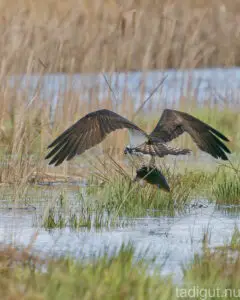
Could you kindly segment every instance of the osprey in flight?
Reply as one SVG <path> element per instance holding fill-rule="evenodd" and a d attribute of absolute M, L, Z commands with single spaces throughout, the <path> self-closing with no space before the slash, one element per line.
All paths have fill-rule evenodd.
<path fill-rule="evenodd" d="M 49 164 L 59 165 L 65 160 L 69 160 L 103 141 L 108 134 L 118 129 L 128 128 L 130 135 L 130 145 L 125 148 L 124 153 L 135 154 L 147 154 L 153 157 L 162 157 L 169 154 L 174 155 L 187 154 L 191 152 L 189 149 L 183 149 L 171 147 L 167 144 L 185 132 L 189 134 L 198 147 L 203 151 L 208 153 L 215 158 L 219 158 L 224 160 L 228 160 L 226 153 L 231 153 L 230 151 L 222 141 L 230 141 L 224 135 L 214 128 L 189 114 L 171 109 L 165 109 L 159 121 L 153 131 L 149 135 L 132 122 L 121 116 L 107 109 L 103 109 L 89 113 L 79 120 L 65 131 L 50 144 L 47 148 L 52 148 L 45 159 L 52 158 Z"/>

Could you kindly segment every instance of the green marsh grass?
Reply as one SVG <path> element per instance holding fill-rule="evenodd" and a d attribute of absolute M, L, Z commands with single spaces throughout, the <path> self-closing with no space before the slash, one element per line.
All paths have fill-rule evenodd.
<path fill-rule="evenodd" d="M 112 167 L 107 168 L 104 178 L 97 176 L 93 177 L 92 182 L 87 190 L 87 194 L 101 201 L 109 213 L 122 216 L 137 217 L 143 216 L 150 212 L 157 212 L 164 215 L 174 215 L 176 210 L 184 210 L 189 203 L 193 200 L 196 195 L 203 194 L 204 187 L 210 186 L 214 176 L 200 171 L 189 171 L 185 168 L 181 173 L 175 170 L 176 166 L 168 167 L 162 164 L 160 168 L 168 180 L 171 190 L 169 194 L 148 184 L 143 187 L 138 183 L 132 181 L 132 176 L 126 173 L 122 173 L 122 167 L 119 171 L 111 172 Z"/>
<path fill-rule="evenodd" d="M 95 164 L 96 169 L 93 173 L 86 186 L 72 188 L 63 185 L 59 190 L 59 186 L 39 187 L 35 187 L 31 185 L 23 185 L 22 188 L 16 186 L 16 192 L 12 191 L 12 187 L 1 187 L 1 195 L 6 207 L 19 207 L 27 209 L 36 208 L 36 216 L 34 224 L 49 229 L 68 227 L 74 229 L 79 229 L 84 228 L 88 230 L 95 229 L 110 228 L 118 226 L 128 226 L 134 223 L 134 218 L 142 217 L 150 215 L 154 216 L 169 215 L 174 216 L 176 213 L 188 211 L 191 207 L 192 201 L 196 203 L 203 198 L 214 201 L 218 204 L 240 204 L 237 196 L 238 186 L 236 174 L 231 168 L 222 166 L 211 172 L 186 167 L 186 164 L 177 163 L 171 166 L 166 163 L 162 163 L 158 166 L 166 177 L 169 183 L 171 190 L 170 194 L 166 192 L 149 185 L 143 187 L 137 182 L 132 182 L 135 175 L 135 169 L 131 170 L 120 165 L 112 158 L 104 166 L 100 163 L 99 167 Z M 103 171 L 99 172 L 100 165 Z"/>
<path fill-rule="evenodd" d="M 36 187 L 35 185 L 25 185 L 21 188 L 16 186 L 16 191 L 14 192 L 11 186 L 7 187 L 1 187 L 1 200 L 4 200 L 4 205 L 5 209 L 24 208 L 27 210 L 34 207 L 36 211 L 36 216 L 33 222 L 35 226 L 42 226 L 47 229 L 68 227 L 74 229 L 84 228 L 89 230 L 94 229 L 109 228 L 119 226 L 128 226 L 134 223 L 134 217 L 140 217 L 150 215 L 174 215 L 176 211 L 183 211 L 195 196 L 199 194 L 206 181 L 209 183 L 205 173 L 201 172 L 189 172 L 186 170 L 181 173 L 172 174 L 173 170 L 167 169 L 164 172 L 172 189 L 172 193 L 167 193 L 161 190 L 155 188 L 150 185 L 143 187 L 138 183 L 132 182 L 132 176 L 128 175 L 128 169 L 120 171 L 114 170 L 112 163 L 100 176 L 96 175 L 89 180 L 88 185 L 71 189 L 71 187 L 63 186 L 59 187 L 49 186 Z M 112 171 L 108 172 L 109 167 Z"/>
<path fill-rule="evenodd" d="M 15 207 L 15 202 L 20 207 L 36 207 L 36 217 L 34 221 L 34 225 L 50 229 L 68 227 L 74 229 L 84 228 L 89 230 L 94 229 L 109 228 L 119 226 L 128 226 L 134 222 L 134 217 L 141 217 L 149 215 L 173 215 L 177 212 L 186 210 L 193 199 L 198 199 L 200 195 L 204 196 L 204 189 L 208 189 L 214 179 L 213 175 L 200 171 L 190 171 L 187 169 L 179 169 L 174 166 L 171 168 L 166 165 L 162 165 L 161 169 L 165 175 L 171 187 L 171 192 L 167 193 L 150 185 L 143 187 L 137 182 L 131 181 L 135 173 L 135 169 L 131 175 L 128 168 L 124 169 L 112 159 L 105 166 L 104 172 L 97 173 L 88 181 L 87 186 L 74 187 L 72 188 L 66 185 L 60 186 L 47 186 L 37 187 L 34 185 L 25 185 L 13 194 L 11 186 L 1 188 L 2 201 L 8 201 L 7 207 Z M 11 201 L 13 197 L 15 201 Z"/>
<path fill-rule="evenodd" d="M 81 188 L 78 194 L 71 195 L 71 197 L 67 196 L 64 199 L 65 204 L 64 206 L 58 201 L 61 196 L 55 201 L 51 201 L 51 199 L 45 204 L 47 205 L 42 214 L 37 217 L 37 224 L 42 226 L 47 229 L 62 228 L 67 227 L 76 230 L 83 228 L 88 230 L 95 229 L 95 230 L 102 229 L 107 229 L 113 227 L 120 226 L 122 227 L 130 224 L 130 221 L 126 219 L 114 218 L 115 207 L 111 207 L 104 202 L 99 199 L 92 197 L 84 197 L 81 190 L 85 188 Z"/>
<path fill-rule="evenodd" d="M 67 225 L 67 220 L 63 213 L 58 211 L 54 208 L 50 208 L 45 214 L 43 221 L 43 227 L 47 229 L 62 228 L 66 227 Z"/>
<path fill-rule="evenodd" d="M 235 205 L 239 205 L 240 203 L 240 169 L 234 169 L 229 166 L 227 167 L 222 167 L 216 176 L 216 180 L 212 188 L 212 197 L 216 204 Z"/>
<path fill-rule="evenodd" d="M 187 166 L 177 165 L 169 166 L 165 163 L 159 166 L 168 180 L 171 189 L 171 193 L 167 193 L 150 185 L 142 186 L 137 182 L 133 182 L 133 178 L 135 173 L 131 174 L 129 168 L 123 169 L 113 158 L 105 164 L 103 170 L 99 174 L 99 168 L 103 165 L 101 161 L 99 167 L 95 164 L 96 170 L 88 182 L 87 187 L 81 187 L 79 191 L 77 200 L 72 207 L 69 206 L 67 210 L 63 210 L 61 206 L 57 205 L 51 206 L 48 213 L 45 215 L 44 224 L 45 228 L 56 228 L 66 226 L 74 229 L 85 228 L 89 229 L 93 228 L 97 229 L 114 227 L 119 226 L 126 226 L 134 222 L 134 218 L 148 216 L 174 215 L 179 212 L 183 212 L 191 208 L 192 201 L 195 202 L 203 198 L 212 200 L 219 192 L 221 183 L 220 178 L 222 178 L 218 168 L 213 172 L 185 168 Z M 239 203 L 232 197 L 234 189 L 231 191 L 223 186 L 221 189 L 228 198 L 228 203 L 232 204 Z M 225 168 L 225 177 L 229 179 L 230 188 L 234 185 L 235 173 L 231 173 L 233 169 Z M 219 199 L 215 202 L 219 205 Z M 230 174 L 234 175 L 231 178 Z"/>
<path fill-rule="evenodd" d="M 239 229 L 235 228 L 230 241 L 221 247 L 210 248 L 207 233 L 203 235 L 202 246 L 202 252 L 195 254 L 191 262 L 183 266 L 183 281 L 177 284 L 172 282 L 171 275 L 165 276 L 161 275 L 161 267 L 155 263 L 155 258 L 146 258 L 148 252 L 138 253 L 132 244 L 122 245 L 119 249 L 109 253 L 105 252 L 88 258 L 80 257 L 76 260 L 70 258 L 61 258 L 43 257 L 31 254 L 31 246 L 20 250 L 11 246 L 1 246 L 0 253 L 0 266 L 1 274 L 0 278 L 1 298 L 6 299 L 87 299 L 158 299 L 169 300 L 178 299 L 177 295 L 181 289 L 187 292 L 194 289 L 199 292 L 202 290 L 201 294 L 196 295 L 194 299 L 202 300 L 206 293 L 211 293 L 211 299 L 235 299 L 239 298 L 236 293 L 239 293 L 240 275 L 240 246 Z M 218 289 L 222 296 L 226 293 L 223 298 L 213 294 Z M 192 298 L 187 296 L 182 299 Z"/>
<path fill-rule="evenodd" d="M 232 234 L 230 242 L 224 244 L 226 245 L 223 246 L 219 246 L 214 248 L 217 250 L 225 250 L 240 251 L 240 232 L 238 226 L 236 225 L 234 229 L 233 234 Z"/>
<path fill-rule="evenodd" d="M 230 242 L 226 243 L 226 245 L 212 249 L 209 247 L 206 236 L 203 240 L 203 250 L 201 254 L 195 254 L 193 261 L 191 263 L 184 267 L 184 284 L 182 287 L 189 289 L 194 287 L 199 290 L 204 289 L 206 294 L 209 290 L 211 293 L 211 299 L 235 299 L 239 298 L 240 270 L 240 248 L 239 229 L 235 228 Z M 216 293 L 216 289 L 218 289 L 221 296 L 217 295 Z M 196 299 L 202 299 L 199 295 Z M 214 295 L 214 289 L 216 294 Z M 208 296 L 210 299 L 210 294 Z"/>
<path fill-rule="evenodd" d="M 130 245 L 123 245 L 121 248 L 110 255 L 106 253 L 102 257 L 98 256 L 88 259 L 88 261 L 81 259 L 75 261 L 69 258 L 63 259 L 41 259 L 32 255 L 26 250 L 19 250 L 11 247 L 0 250 L 0 264 L 1 274 L 0 279 L 1 299 L 56 299 L 60 300 L 71 299 L 154 299 L 173 299 L 174 295 L 174 289 L 170 278 L 163 278 L 155 267 L 150 276 L 148 263 L 141 257 L 136 260 L 134 248 Z"/>

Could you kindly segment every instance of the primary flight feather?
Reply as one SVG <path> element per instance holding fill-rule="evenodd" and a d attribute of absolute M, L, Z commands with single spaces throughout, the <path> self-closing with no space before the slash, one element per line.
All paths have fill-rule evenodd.
<path fill-rule="evenodd" d="M 145 136 L 145 132 L 143 131 L 136 125 L 125 118 L 111 111 L 106 109 L 102 109 L 88 114 L 79 120 L 69 128 L 65 131 L 50 144 L 48 147 L 49 148 L 55 147 L 47 154 L 46 159 L 53 157 L 49 164 L 55 164 L 56 166 L 62 163 L 65 159 L 69 160 L 75 156 L 80 154 L 103 141 L 106 136 L 113 131 L 124 128 L 136 130 Z"/>
<path fill-rule="evenodd" d="M 106 109 L 101 109 L 86 115 L 65 131 L 51 143 L 48 147 L 53 149 L 46 155 L 46 159 L 51 158 L 50 164 L 60 165 L 63 161 L 72 159 L 75 155 L 79 155 L 94 146 L 102 142 L 107 135 L 116 130 L 125 128 L 139 137 L 139 144 L 129 146 L 125 148 L 125 153 L 135 154 L 139 153 L 162 157 L 169 154 L 173 155 L 188 154 L 191 150 L 170 147 L 167 143 L 185 132 L 189 134 L 200 149 L 216 158 L 220 158 L 224 160 L 228 159 L 226 153 L 232 153 L 221 140 L 228 141 L 228 139 L 221 133 L 207 124 L 188 114 L 175 110 L 165 109 L 161 117 L 154 130 L 149 135 L 145 132 L 134 123 L 116 113 Z"/>

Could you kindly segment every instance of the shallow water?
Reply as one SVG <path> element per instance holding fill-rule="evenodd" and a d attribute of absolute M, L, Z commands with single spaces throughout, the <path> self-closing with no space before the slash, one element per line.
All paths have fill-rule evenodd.
<path fill-rule="evenodd" d="M 117 100 L 112 96 L 114 102 L 120 102 L 124 98 L 124 94 L 127 89 L 127 95 L 133 99 L 136 105 L 142 100 L 146 99 L 150 92 L 166 77 L 164 83 L 154 94 L 151 99 L 151 106 L 157 105 L 161 102 L 162 107 L 178 105 L 182 97 L 193 98 L 203 104 L 205 100 L 209 103 L 221 105 L 226 102 L 233 105 L 239 105 L 240 77 L 240 68 L 232 68 L 226 69 L 217 68 L 213 69 L 173 70 L 138 72 L 114 73 L 105 73 L 106 77 L 115 93 Z M 109 88 L 102 74 L 76 74 L 72 75 L 60 74 L 50 74 L 41 76 L 37 75 L 25 75 L 11 76 L 7 82 L 10 86 L 22 89 L 27 89 L 31 103 L 35 95 L 36 87 L 40 87 L 40 92 L 39 97 L 46 100 L 52 101 L 53 105 L 60 105 L 65 93 L 70 91 L 80 95 L 82 101 L 85 99 L 87 103 L 91 99 L 96 97 L 101 100 L 109 97 Z"/>
<path fill-rule="evenodd" d="M 209 235 L 210 247 L 222 245 L 230 239 L 235 225 L 240 229 L 240 220 L 238 207 L 217 207 L 205 201 L 201 208 L 192 208 L 184 214 L 173 217 L 152 217 L 150 213 L 144 218 L 133 219 L 135 224 L 110 230 L 105 229 L 88 231 L 84 228 L 75 231 L 69 228 L 48 230 L 34 226 L 40 208 L 26 210 L 22 209 L 8 209 L 3 201 L 4 197 L 0 194 L 0 242 L 14 243 L 18 245 L 28 245 L 35 233 L 38 232 L 34 245 L 34 250 L 54 255 L 64 255 L 69 254 L 75 257 L 90 256 L 100 253 L 108 249 L 109 253 L 121 246 L 123 242 L 132 242 L 138 253 L 143 252 L 148 249 L 147 256 L 151 258 L 156 255 L 156 263 L 162 265 L 161 270 L 163 274 L 174 274 L 174 279 L 179 282 L 182 276 L 181 265 L 189 262 L 195 252 L 201 252 L 203 233 L 207 231 Z M 229 69 L 175 70 L 111 74 L 107 74 L 108 79 L 117 96 L 117 101 L 121 101 L 126 87 L 128 92 L 137 105 L 142 98 L 146 98 L 156 85 L 167 75 L 165 82 L 152 98 L 151 105 L 157 104 L 161 101 L 161 107 L 173 107 L 178 104 L 182 97 L 193 97 L 202 104 L 207 101 L 213 104 L 218 103 L 219 107 L 226 101 L 231 105 L 240 105 L 240 68 L 233 68 Z M 30 104 L 37 85 L 41 82 L 40 98 L 53 102 L 53 111 L 56 104 L 60 105 L 66 91 L 70 90 L 81 95 L 81 101 L 90 99 L 93 89 L 96 89 L 98 97 L 102 99 L 108 97 L 109 89 L 101 74 L 90 74 L 69 76 L 62 74 L 52 74 L 39 77 L 38 75 L 9 77 L 10 85 L 25 89 L 27 87 L 29 92 Z M 44 205 L 52 195 L 45 194 L 44 199 L 36 199 L 38 204 Z M 145 92 L 139 90 L 143 79 L 145 86 Z M 46 186 L 41 188 L 46 190 Z"/>
<path fill-rule="evenodd" d="M 107 250 L 110 254 L 124 243 L 131 242 L 136 248 L 136 253 L 140 254 L 147 250 L 147 258 L 151 258 L 156 255 L 156 265 L 162 265 L 161 270 L 162 274 L 173 274 L 175 282 L 180 282 L 182 277 L 181 265 L 189 262 L 195 252 L 201 252 L 203 233 L 208 232 L 210 245 L 212 247 L 222 245 L 230 239 L 235 225 L 240 229 L 240 219 L 238 213 L 234 213 L 233 208 L 229 207 L 217 207 L 204 200 L 196 200 L 196 208 L 192 207 L 186 213 L 173 217 L 160 216 L 151 218 L 152 212 L 146 212 L 146 217 L 134 219 L 134 223 L 131 225 L 113 229 L 89 230 L 85 228 L 74 230 L 69 228 L 48 230 L 34 226 L 40 208 L 27 210 L 21 209 L 10 209 L 2 205 L 0 211 L 0 242 L 9 243 L 13 243 L 17 245 L 28 245 L 36 232 L 38 233 L 33 245 L 34 250 L 53 255 L 70 255 L 77 258 L 82 256 L 87 257 L 100 254 Z M 72 198 L 76 197 L 76 193 L 72 192 Z M 44 200 L 40 205 L 44 208 Z M 47 193 L 46 187 L 44 192 Z M 231 211 L 227 214 L 228 209 Z"/>

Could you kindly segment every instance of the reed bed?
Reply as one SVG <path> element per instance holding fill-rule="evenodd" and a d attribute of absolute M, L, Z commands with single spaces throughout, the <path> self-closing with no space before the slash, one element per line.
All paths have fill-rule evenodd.
<path fill-rule="evenodd" d="M 123 99 L 115 109 L 113 96 L 110 92 L 108 97 L 100 100 L 99 87 L 87 91 L 87 99 L 81 97 L 81 92 L 77 93 L 70 89 L 55 92 L 60 95 L 53 107 L 51 96 L 40 98 L 42 76 L 40 76 L 38 86 L 30 93 L 34 96 L 30 97 L 28 87 L 20 88 L 17 82 L 12 87 L 8 82 L 0 87 L 0 103 L 1 107 L 0 116 L 0 183 L 10 183 L 23 184 L 27 182 L 63 180 L 68 180 L 69 178 L 80 179 L 86 178 L 91 175 L 91 165 L 97 166 L 95 155 L 105 163 L 110 154 L 120 165 L 124 166 L 124 158 L 123 151 L 124 145 L 128 143 L 127 131 L 121 131 L 111 134 L 101 145 L 81 156 L 69 162 L 65 162 L 59 167 L 49 167 L 44 159 L 47 152 L 47 145 L 58 135 L 82 116 L 91 111 L 101 108 L 112 109 L 132 120 L 137 109 L 133 98 L 128 95 L 126 85 Z M 203 120 L 216 127 L 230 138 L 230 148 L 235 152 L 239 152 L 239 132 L 240 120 L 238 106 L 236 109 L 230 108 L 226 102 L 223 109 L 217 106 L 213 107 L 210 101 L 202 107 L 195 99 L 186 99 L 175 105 L 177 109 L 190 112 Z M 158 120 L 165 105 L 159 102 L 156 107 L 146 106 L 148 116 L 141 111 L 134 120 L 140 127 L 149 132 L 153 129 Z M 183 136 L 176 142 L 180 146 L 188 146 L 194 150 L 194 155 L 198 156 L 198 151 L 188 136 Z"/>
<path fill-rule="evenodd" d="M 48 73 L 59 72 L 84 72 L 109 71 L 175 68 L 187 68 L 221 66 L 234 66 L 239 65 L 239 51 L 240 47 L 239 36 L 239 19 L 240 7 L 238 1 L 209 1 L 203 0 L 195 1 L 185 0 L 180 2 L 176 0 L 146 1 L 135 0 L 118 2 L 113 0 L 86 0 L 82 1 L 72 0 L 68 1 L 46 0 L 40 2 L 35 0 L 7 1 L 3 0 L 0 7 L 1 33 L 0 49 L 1 67 L 1 78 L 5 72 L 14 73 L 41 72 L 46 69 Z"/>
<path fill-rule="evenodd" d="M 147 119 L 141 110 L 135 119 L 136 103 L 128 88 L 128 73 L 123 73 L 125 85 L 120 87 L 118 77 L 112 88 L 116 96 L 110 91 L 102 100 L 101 93 L 102 86 L 97 83 L 91 88 L 85 87 L 73 90 L 74 81 L 72 75 L 76 72 L 90 72 L 142 70 L 172 68 L 186 68 L 239 65 L 239 42 L 238 19 L 239 5 L 228 1 L 199 1 L 194 4 L 190 1 L 146 1 L 121 2 L 121 5 L 114 1 L 80 1 L 72 0 L 67 2 L 51 0 L 40 2 L 34 0 L 4 1 L 0 4 L 1 35 L 0 46 L 0 159 L 0 183 L 8 183 L 23 185 L 27 182 L 65 180 L 72 178 L 85 178 L 89 176 L 89 165 L 95 164 L 89 154 L 56 168 L 48 167 L 44 159 L 47 146 L 56 136 L 78 119 L 90 111 L 101 108 L 111 109 L 132 119 L 144 129 L 150 131 L 158 120 L 162 110 L 169 104 L 160 100 L 155 108 L 148 102 L 145 108 L 149 113 Z M 204 120 L 215 126 L 231 137 L 233 150 L 239 150 L 239 105 L 234 112 L 228 105 L 233 99 L 221 99 L 221 107 L 213 110 L 212 99 L 206 99 L 204 109 L 199 110 L 196 98 L 182 95 L 181 100 L 175 107 L 198 115 Z M 104 161 L 104 154 L 111 154 L 123 166 L 122 149 L 127 140 L 126 132 L 113 133 L 96 151 Z M 55 72 L 63 72 L 68 75 L 68 80 L 51 95 L 46 93 L 46 76 Z M 143 71 L 138 89 L 140 93 L 140 105 L 144 103 L 146 92 L 146 75 Z M 179 145 L 190 143 L 184 137 Z M 37 80 L 34 88 L 29 81 Z M 121 101 L 116 100 L 121 89 Z M 54 85 L 49 76 L 47 83 Z M 22 83 L 24 74 L 26 78 L 24 87 Z M 158 97 L 161 99 L 161 86 Z"/>

